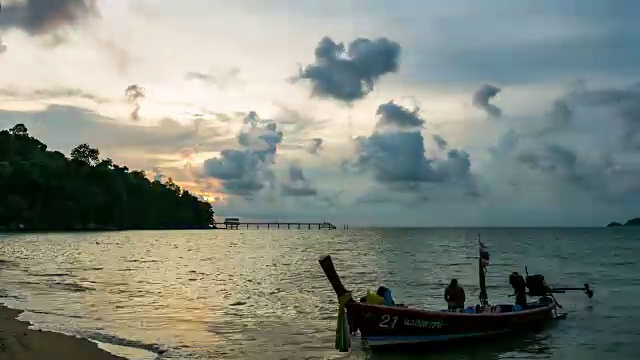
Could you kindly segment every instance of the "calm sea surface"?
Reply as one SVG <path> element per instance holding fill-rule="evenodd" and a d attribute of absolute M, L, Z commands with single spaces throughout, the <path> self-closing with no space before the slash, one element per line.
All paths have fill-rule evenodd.
<path fill-rule="evenodd" d="M 356 229 L 347 231 L 274 231 L 262 230 L 81 233 L 38 235 L 0 235 L 0 266 L 0 300 L 14 307 L 29 310 L 23 316 L 38 327 L 83 336 L 103 343 L 108 350 L 136 359 L 151 359 L 154 355 L 140 349 L 165 352 L 159 359 L 328 359 L 346 357 L 354 359 L 581 359 L 640 359 L 640 230 L 634 229 Z M 356 341 L 351 355 L 339 354 L 333 347 L 337 301 L 317 261 L 321 254 L 331 254 L 345 285 L 359 295 L 382 284 L 392 289 L 396 301 L 423 307 L 445 307 L 441 296 L 450 278 L 457 277 L 472 301 L 477 301 L 476 234 L 479 230 L 492 255 L 488 281 L 491 302 L 512 301 L 507 277 L 513 270 L 522 272 L 526 263 L 530 273 L 541 273 L 554 285 L 578 285 L 588 282 L 596 292 L 590 301 L 583 293 L 561 294 L 558 299 L 570 316 L 554 324 L 545 331 L 502 343 L 468 347 L 451 353 L 388 355 L 370 354 Z"/>

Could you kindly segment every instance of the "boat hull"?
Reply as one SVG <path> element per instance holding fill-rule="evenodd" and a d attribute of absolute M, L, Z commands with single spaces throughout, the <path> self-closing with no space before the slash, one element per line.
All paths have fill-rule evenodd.
<path fill-rule="evenodd" d="M 404 307 L 393 307 L 373 305 L 353 302 L 346 305 L 352 331 L 358 330 L 365 345 L 372 347 L 431 345 L 503 335 L 514 332 L 531 330 L 547 323 L 554 319 L 556 303 L 534 303 L 526 310 L 515 312 L 511 312 L 512 305 L 500 305 L 509 312 L 491 313 L 454 313 L 443 311 L 433 311 Z"/>

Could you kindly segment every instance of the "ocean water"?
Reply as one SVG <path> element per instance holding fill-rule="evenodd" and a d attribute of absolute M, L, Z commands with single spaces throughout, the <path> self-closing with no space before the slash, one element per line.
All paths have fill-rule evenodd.
<path fill-rule="evenodd" d="M 107 350 L 136 359 L 151 359 L 154 351 L 159 359 L 441 359 L 640 359 L 640 231 L 631 228 L 587 229 L 446 229 L 361 229 L 326 231 L 270 230 L 71 233 L 0 235 L 0 301 L 27 311 L 22 317 L 34 323 L 36 327 L 82 336 L 100 342 Z M 321 255 L 330 253 L 345 285 L 358 295 L 384 284 L 391 289 L 396 301 L 422 307 L 444 308 L 443 292 L 451 277 L 457 277 L 472 302 L 477 301 L 476 235 L 479 231 L 491 254 L 487 290 L 492 303 L 511 302 L 508 275 L 513 271 L 542 273 L 552 285 L 579 286 L 588 282 L 596 292 L 592 300 L 580 292 L 561 294 L 557 298 L 569 315 L 543 331 L 512 340 L 458 348 L 454 351 L 420 354 L 372 354 L 355 340 L 351 354 L 340 354 L 333 348 L 337 300 L 317 261 Z"/>

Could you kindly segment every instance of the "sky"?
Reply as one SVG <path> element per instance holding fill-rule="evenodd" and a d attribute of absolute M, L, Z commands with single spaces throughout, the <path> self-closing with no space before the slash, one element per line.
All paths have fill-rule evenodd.
<path fill-rule="evenodd" d="M 366 226 L 596 226 L 640 216 L 640 30 L 635 16 L 640 10 L 640 2 L 629 0 L 515 0 L 386 1 L 378 0 L 247 0 L 243 1 L 201 0 L 168 1 L 160 0 L 4 0 L 0 17 L 0 128 L 22 123 L 48 147 L 68 154 L 75 146 L 86 142 L 117 163 L 145 171 L 149 178 L 165 181 L 170 177 L 184 188 L 213 203 L 217 221 L 227 216 L 270 221 L 328 221 Z"/>

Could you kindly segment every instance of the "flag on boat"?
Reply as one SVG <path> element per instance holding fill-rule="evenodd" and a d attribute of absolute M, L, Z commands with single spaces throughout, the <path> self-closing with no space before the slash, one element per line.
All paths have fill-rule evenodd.
<path fill-rule="evenodd" d="M 489 259 L 490 261 L 489 253 L 484 243 L 479 239 L 478 241 L 479 243 L 479 249 L 480 259 L 483 267 L 485 267 L 489 265 Z"/>

